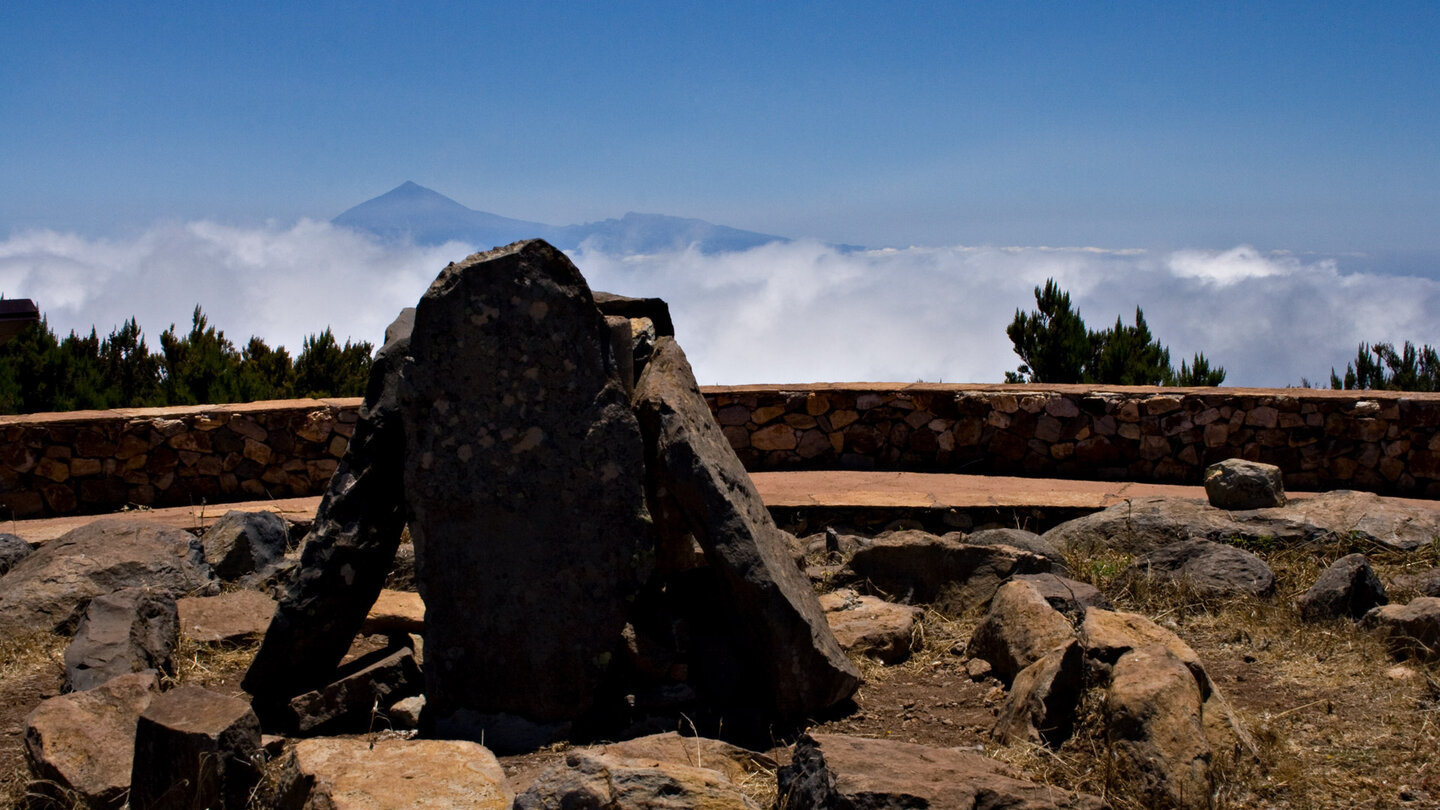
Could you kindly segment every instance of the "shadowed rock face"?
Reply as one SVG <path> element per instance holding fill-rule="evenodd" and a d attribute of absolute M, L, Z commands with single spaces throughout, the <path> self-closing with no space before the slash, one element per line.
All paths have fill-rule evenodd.
<path fill-rule="evenodd" d="M 609 330 L 577 268 L 545 242 L 531 241 L 481 253 L 445 268 L 417 307 L 403 394 L 406 447 L 404 478 L 418 563 L 418 587 L 427 604 L 426 705 L 438 733 L 497 739 L 507 714 L 538 725 L 571 722 L 592 711 L 622 635 L 625 607 L 635 594 L 654 543 L 644 493 L 643 442 L 611 355 Z"/>

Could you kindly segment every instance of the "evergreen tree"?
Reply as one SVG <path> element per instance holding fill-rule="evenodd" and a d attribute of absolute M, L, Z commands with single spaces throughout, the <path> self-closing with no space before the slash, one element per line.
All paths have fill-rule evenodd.
<path fill-rule="evenodd" d="M 238 371 L 238 389 L 240 401 L 253 401 L 271 399 L 285 399 L 294 397 L 295 369 L 288 351 L 283 347 L 272 349 L 261 338 L 252 336 L 242 353 Z"/>
<path fill-rule="evenodd" d="M 1353 364 L 1348 364 L 1343 378 L 1331 370 L 1331 388 L 1336 389 L 1370 389 L 1427 392 L 1440 391 L 1440 354 L 1428 344 L 1418 349 L 1407 340 L 1399 352 L 1391 343 L 1359 344 L 1356 360 Z"/>
<path fill-rule="evenodd" d="M 322 398 L 363 395 L 370 371 L 372 346 L 369 342 L 351 343 L 347 340 L 343 348 L 338 345 L 331 330 L 328 326 L 322 333 L 304 338 L 301 354 L 296 358 L 294 391 L 297 396 Z"/>
<path fill-rule="evenodd" d="M 132 317 L 116 330 L 100 345 L 99 358 L 101 369 L 111 388 L 107 407 L 141 407 L 160 404 L 161 358 L 150 353 L 136 320 Z"/>
<path fill-rule="evenodd" d="M 183 337 L 178 336 L 174 324 L 159 336 L 164 357 L 161 387 L 165 402 L 172 405 L 211 404 L 231 402 L 238 398 L 237 374 L 240 357 L 234 346 L 222 333 L 209 324 L 198 303 L 193 312 L 191 331 Z"/>
<path fill-rule="evenodd" d="M 1208 360 L 1203 353 L 1198 353 L 1193 356 L 1193 360 L 1188 364 L 1183 359 L 1179 372 L 1174 374 L 1171 384 L 1183 387 L 1213 387 L 1221 385 L 1225 379 L 1226 373 L 1223 368 L 1211 369 Z"/>

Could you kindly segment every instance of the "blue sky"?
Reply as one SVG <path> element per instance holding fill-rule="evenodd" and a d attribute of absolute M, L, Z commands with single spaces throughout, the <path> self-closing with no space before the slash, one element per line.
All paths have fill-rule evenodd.
<path fill-rule="evenodd" d="M 755 230 L 869 245 L 966 243 L 1289 249 L 1331 252 L 1440 249 L 1440 4 L 724 3 L 344 3 L 146 4 L 18 2 L 0 11 L 0 230 L 39 226 L 90 230 L 201 216 L 240 222 L 329 216 L 411 178 L 482 210 L 563 224 L 634 210 L 693 216 Z"/>
<path fill-rule="evenodd" d="M 339 212 L 411 179 L 479 210 L 557 225 L 593 221 L 633 211 L 688 217 L 801 239 L 802 243 L 723 257 L 574 255 L 593 283 L 620 293 L 668 296 L 701 382 L 996 381 L 1015 364 L 1003 327 L 1047 277 L 1060 279 L 1093 327 L 1130 317 L 1138 304 L 1177 360 L 1202 350 L 1231 371 L 1230 385 L 1281 385 L 1324 380 L 1367 340 L 1440 344 L 1440 338 L 1440 3 L 453 3 L 13 3 L 0 5 L 0 293 L 37 299 L 58 331 L 108 329 L 135 314 L 151 339 L 200 303 L 238 341 L 253 333 L 289 347 L 328 324 L 340 335 L 376 341 L 396 309 L 415 300 L 445 262 L 490 245 L 378 245 L 325 223 Z M 877 248 L 849 255 L 823 243 Z"/>

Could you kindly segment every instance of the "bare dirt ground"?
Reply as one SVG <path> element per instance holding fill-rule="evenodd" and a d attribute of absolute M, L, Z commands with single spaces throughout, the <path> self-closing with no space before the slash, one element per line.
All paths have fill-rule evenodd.
<path fill-rule="evenodd" d="M 1348 622 L 1303 626 L 1290 603 L 1333 560 L 1355 548 L 1337 548 L 1261 552 L 1278 575 L 1278 594 L 1269 600 L 1205 601 L 1173 588 L 1135 586 L 1117 591 L 1114 579 L 1128 561 L 1120 556 L 1070 560 L 1075 577 L 1098 584 L 1121 610 L 1137 611 L 1174 630 L 1196 650 L 1214 682 L 1256 740 L 1258 757 L 1245 750 L 1215 751 L 1216 808 L 1440 808 L 1440 669 L 1429 663 L 1393 660 L 1373 636 Z M 999 746 L 988 736 L 1005 694 L 995 680 L 972 681 L 965 669 L 964 646 L 980 616 L 947 617 L 928 611 L 916 636 L 917 650 L 907 662 L 889 668 L 868 660 L 859 662 L 867 681 L 855 697 L 855 712 L 817 724 L 816 730 L 979 750 L 1012 764 L 1032 779 L 1101 795 L 1121 810 L 1140 808 L 1140 802 L 1107 776 L 1107 748 L 1096 716 L 1057 751 L 1027 745 Z M 39 701 L 60 691 L 64 639 L 47 636 L 4 644 L 0 654 L 0 806 L 18 806 L 28 777 L 22 755 L 24 718 Z M 176 679 L 234 694 L 254 649 L 197 648 L 182 647 Z M 1436 549 L 1406 554 L 1374 554 L 1371 560 L 1397 603 L 1416 595 L 1392 586 L 1397 576 L 1436 566 Z M 564 752 L 559 748 L 502 760 L 515 786 L 521 786 Z M 746 787 L 763 807 L 776 802 L 773 780 Z M 783 760 L 787 755 L 781 747 L 771 753 Z"/>

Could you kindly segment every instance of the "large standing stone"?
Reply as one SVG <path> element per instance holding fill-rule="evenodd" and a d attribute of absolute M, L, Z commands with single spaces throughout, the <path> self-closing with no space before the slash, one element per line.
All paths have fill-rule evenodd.
<path fill-rule="evenodd" d="M 657 508 L 662 534 L 676 541 L 693 534 L 717 577 L 720 601 L 709 608 L 733 628 L 731 659 L 770 694 L 755 696 L 756 703 L 783 717 L 796 717 L 828 707 L 848 698 L 859 685 L 859 674 L 835 641 L 813 589 L 794 563 L 788 538 L 777 528 L 748 475 L 709 410 L 682 350 L 672 338 L 660 338 L 636 388 L 635 403 L 645 431 Z"/>
<path fill-rule="evenodd" d="M 259 779 L 260 723 L 245 701 L 186 684 L 155 698 L 137 720 L 129 806 L 137 810 L 188 810 L 192 808 L 245 808 L 252 788 Z"/>
<path fill-rule="evenodd" d="M 114 677 L 149 670 L 159 673 L 173 671 L 172 655 L 177 641 L 177 601 L 169 595 L 142 588 L 127 588 L 91 601 L 65 654 L 66 686 L 71 692 L 97 687 Z"/>
<path fill-rule="evenodd" d="M 404 476 L 422 596 L 427 606 L 426 704 L 438 734 L 484 737 L 491 747 L 507 748 L 535 741 L 502 739 L 518 720 L 558 731 L 595 708 L 614 653 L 619 652 L 627 602 L 634 597 L 654 545 L 645 501 L 643 440 L 617 373 L 606 324 L 577 268 L 557 249 L 537 239 L 478 254 L 444 269 L 417 306 L 404 398 L 406 445 Z"/>
<path fill-rule="evenodd" d="M 197 540 L 184 530 L 161 527 L 141 521 L 103 520 L 73 530 L 49 542 L 24 559 L 0 579 L 0 633 L 40 631 L 70 632 L 75 628 L 91 599 L 129 587 L 146 587 L 173 596 L 218 592 Z"/>
<path fill-rule="evenodd" d="M 31 791 L 43 796 L 54 790 L 74 793 L 90 807 L 119 807 L 124 804 L 130 781 L 137 720 L 158 692 L 157 678 L 154 671 L 120 676 L 94 689 L 48 699 L 33 710 L 26 720 L 25 753 L 31 770 L 40 781 Z"/>
<path fill-rule="evenodd" d="M 387 344 L 376 355 L 356 427 L 345 455 L 330 481 L 302 552 L 302 563 L 284 589 L 284 597 L 275 612 L 263 642 L 241 685 L 255 697 L 256 710 L 267 723 L 283 714 L 283 706 L 291 698 L 329 683 L 386 580 L 406 520 L 402 475 L 405 439 L 398 402 L 400 364 L 409 344 L 402 338 Z"/>

